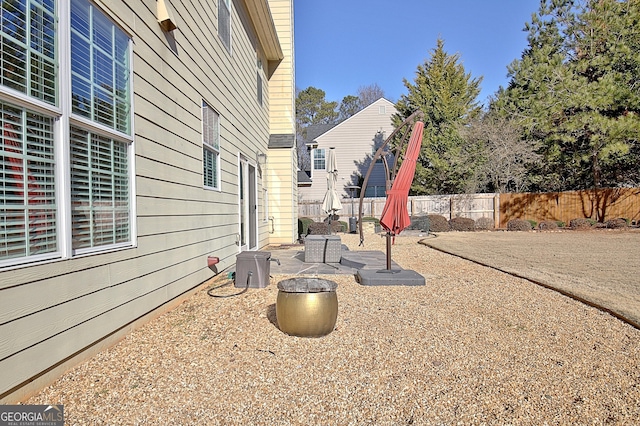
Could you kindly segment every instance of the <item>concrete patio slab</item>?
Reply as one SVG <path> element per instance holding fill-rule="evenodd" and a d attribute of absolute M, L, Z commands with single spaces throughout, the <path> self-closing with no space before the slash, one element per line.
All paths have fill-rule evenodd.
<path fill-rule="evenodd" d="M 381 251 L 364 251 L 358 250 L 350 251 L 346 245 L 342 245 L 342 256 L 339 263 L 331 263 L 305 262 L 305 251 L 301 248 L 291 248 L 279 249 L 276 247 L 269 247 L 268 249 L 272 254 L 272 259 L 279 259 L 280 265 L 274 262 L 271 263 L 271 273 L 276 274 L 330 275 L 337 274 L 344 274 L 355 275 L 361 270 L 371 270 L 376 271 L 386 268 L 386 254 Z M 392 269 L 401 269 L 398 264 L 392 261 Z"/>

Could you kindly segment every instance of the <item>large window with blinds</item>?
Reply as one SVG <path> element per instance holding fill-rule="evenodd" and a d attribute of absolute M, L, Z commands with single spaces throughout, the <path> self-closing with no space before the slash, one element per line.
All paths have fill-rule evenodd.
<path fill-rule="evenodd" d="M 71 114 L 69 130 L 72 225 L 72 248 L 76 251 L 119 244 L 128 243 L 131 237 L 129 226 L 130 199 L 129 180 L 129 151 L 131 127 L 130 96 L 130 57 L 129 38 L 100 11 L 86 0 L 71 0 Z"/>
<path fill-rule="evenodd" d="M 53 258 L 67 258 L 78 254 L 133 245 L 132 215 L 131 166 L 132 146 L 130 38 L 89 0 L 14 0 L 2 3 L 2 21 L 0 25 L 2 73 L 0 77 L 0 123 L 2 130 L 0 141 L 0 267 Z M 70 40 L 70 46 L 59 48 L 60 40 Z"/>

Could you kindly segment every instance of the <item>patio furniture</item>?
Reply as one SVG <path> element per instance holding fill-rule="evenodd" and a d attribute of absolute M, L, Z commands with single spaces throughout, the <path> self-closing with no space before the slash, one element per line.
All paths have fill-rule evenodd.
<path fill-rule="evenodd" d="M 305 247 L 305 263 L 339 263 L 341 258 L 341 253 L 342 247 L 340 237 L 336 235 L 308 235 L 305 239 L 304 245 Z"/>
<path fill-rule="evenodd" d="M 320 337 L 331 333 L 335 326 L 338 312 L 337 285 L 334 281 L 316 278 L 304 278 L 300 277 L 280 281 L 277 286 L 279 290 L 276 303 L 276 315 L 279 329 L 288 335 L 303 337 Z"/>

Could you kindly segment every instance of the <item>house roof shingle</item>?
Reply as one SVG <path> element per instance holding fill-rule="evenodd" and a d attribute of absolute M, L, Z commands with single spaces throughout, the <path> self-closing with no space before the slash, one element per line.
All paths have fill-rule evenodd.
<path fill-rule="evenodd" d="M 316 125 L 311 125 L 306 128 L 306 136 L 305 141 L 307 144 L 311 143 L 319 136 L 325 133 L 337 125 L 338 124 L 318 124 Z"/>
<path fill-rule="evenodd" d="M 300 169 L 297 173 L 298 181 L 298 185 L 307 185 L 305 184 L 311 185 L 312 181 L 309 176 L 308 172 L 301 170 Z"/>
<path fill-rule="evenodd" d="M 268 147 L 269 149 L 274 148 L 291 148 L 295 146 L 295 134 L 271 134 L 269 138 L 269 142 Z"/>

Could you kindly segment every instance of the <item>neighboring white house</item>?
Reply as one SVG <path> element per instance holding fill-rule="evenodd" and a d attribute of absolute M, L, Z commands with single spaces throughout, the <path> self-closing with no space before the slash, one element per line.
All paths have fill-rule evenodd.
<path fill-rule="evenodd" d="M 333 147 L 336 151 L 338 174 L 338 194 L 343 197 L 351 197 L 351 192 L 346 187 L 354 185 L 360 185 L 371 163 L 373 155 L 383 142 L 394 131 L 391 118 L 397 112 L 393 103 L 383 98 L 381 98 L 339 124 L 309 141 L 311 161 L 311 185 L 298 188 L 300 202 L 322 200 L 327 190 L 326 156 L 329 149 Z M 383 164 L 379 161 L 376 165 L 368 183 L 367 196 L 385 197 L 385 176 Z"/>
<path fill-rule="evenodd" d="M 260 249 L 271 242 L 293 242 L 297 236 L 297 158 L 295 154 L 295 89 L 293 66 L 293 0 L 17 0 L 2 2 L 0 104 L 2 132 L 0 146 L 0 403 L 14 403 L 55 379 L 69 367 L 119 339 L 133 327 L 171 307 L 215 274 L 208 266 L 208 256 L 219 257 L 218 271 L 233 266 L 240 251 Z"/>

